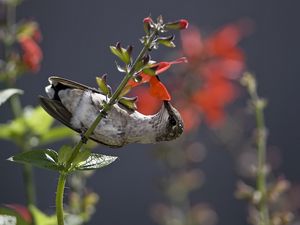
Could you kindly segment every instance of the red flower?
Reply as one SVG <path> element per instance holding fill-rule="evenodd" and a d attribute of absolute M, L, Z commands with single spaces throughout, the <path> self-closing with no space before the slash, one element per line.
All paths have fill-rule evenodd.
<path fill-rule="evenodd" d="M 157 76 L 158 74 L 162 73 L 171 67 L 171 65 L 176 64 L 183 63 L 187 62 L 186 58 L 182 57 L 174 61 L 168 62 L 164 62 L 156 63 L 151 66 L 152 69 L 155 69 L 155 76 L 147 74 L 143 72 L 142 72 L 138 75 L 142 78 L 140 82 L 136 82 L 132 79 L 128 82 L 127 86 L 129 86 L 132 88 L 137 86 L 143 83 L 148 83 L 150 84 L 149 91 L 150 94 L 160 100 L 167 100 L 167 101 L 171 100 L 171 97 L 167 89 Z"/>
<path fill-rule="evenodd" d="M 40 63 L 42 59 L 43 55 L 41 50 L 37 43 L 31 38 L 29 37 L 23 37 L 19 39 L 19 42 L 23 51 L 23 54 L 22 59 L 24 63 L 28 69 L 34 72 L 37 72 L 40 68 Z"/>
<path fill-rule="evenodd" d="M 138 96 L 137 105 L 137 107 L 138 111 L 146 115 L 151 115 L 157 112 L 162 104 L 162 101 L 151 95 L 146 87 L 139 86 L 133 90 L 132 95 L 137 96 Z"/>
<path fill-rule="evenodd" d="M 240 24 L 231 24 L 224 27 L 207 38 L 203 39 L 198 29 L 194 27 L 182 32 L 181 36 L 183 52 L 187 57 L 189 61 L 189 72 L 195 73 L 197 76 L 190 78 L 192 80 L 187 87 L 189 95 L 183 97 L 179 96 L 179 101 L 192 102 L 191 104 L 198 107 L 192 107 L 195 113 L 202 113 L 210 125 L 217 125 L 221 123 L 225 116 L 225 107 L 235 99 L 237 95 L 235 86 L 232 82 L 233 79 L 238 79 L 245 66 L 244 59 L 244 55 L 242 51 L 237 45 L 244 34 L 244 32 L 241 28 Z M 189 106 L 187 104 L 183 110 Z"/>

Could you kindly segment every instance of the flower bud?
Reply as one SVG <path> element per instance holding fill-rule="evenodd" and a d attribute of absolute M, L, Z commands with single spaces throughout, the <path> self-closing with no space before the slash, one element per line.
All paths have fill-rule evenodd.
<path fill-rule="evenodd" d="M 147 17 L 146 19 L 145 17 L 143 21 L 144 25 L 144 30 L 146 34 L 150 34 L 149 33 L 151 29 L 151 27 L 153 23 L 153 21 L 151 17 Z"/>
<path fill-rule="evenodd" d="M 173 22 L 167 23 L 165 24 L 165 28 L 168 30 L 177 30 L 186 29 L 188 28 L 188 24 L 189 24 L 187 20 L 183 19 L 181 19 L 181 20 Z"/>

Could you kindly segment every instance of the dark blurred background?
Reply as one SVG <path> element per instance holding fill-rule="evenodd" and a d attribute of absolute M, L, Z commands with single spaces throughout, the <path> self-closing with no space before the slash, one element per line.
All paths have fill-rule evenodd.
<path fill-rule="evenodd" d="M 300 182 L 299 156 L 300 134 L 298 129 L 300 106 L 297 99 L 299 95 L 298 87 L 300 79 L 298 74 L 300 45 L 299 14 L 300 3 L 296 1 L 268 0 L 264 1 L 254 0 L 219 0 L 161 1 L 157 0 L 147 1 L 103 1 L 91 0 L 87 1 L 71 0 L 52 1 L 48 0 L 27 0 L 17 10 L 17 18 L 34 18 L 39 22 L 43 36 L 42 48 L 44 53 L 44 58 L 40 72 L 34 75 L 23 76 L 17 85 L 25 90 L 22 100 L 24 104 L 38 105 L 37 96 L 43 93 L 49 75 L 58 75 L 90 85 L 95 85 L 95 76 L 105 73 L 109 74 L 109 82 L 116 85 L 121 78 L 114 65 L 115 58 L 110 52 L 108 46 L 118 41 L 127 44 L 134 44 L 137 52 L 140 46 L 138 40 L 143 34 L 142 19 L 150 14 L 154 17 L 162 14 L 166 20 L 187 19 L 192 23 L 207 31 L 211 31 L 225 24 L 243 18 L 249 18 L 255 22 L 255 32 L 240 43 L 247 56 L 248 68 L 255 73 L 258 79 L 260 94 L 268 99 L 269 103 L 266 113 L 266 121 L 270 131 L 269 143 L 280 148 L 283 161 L 280 169 L 284 175 L 294 183 Z M 142 224 L 147 225 L 154 224 L 149 215 L 149 207 L 161 197 L 154 184 L 161 171 L 157 163 L 151 157 L 152 145 L 130 145 L 118 150 L 110 150 L 100 145 L 96 150 L 120 156 L 119 161 L 111 166 L 96 172 L 88 184 L 93 190 L 101 195 L 100 203 L 90 224 L 122 225 Z M 201 166 L 206 174 L 205 184 L 193 197 L 193 201 L 206 201 L 217 211 L 219 218 L 218 224 L 238 225 L 246 223 L 246 204 L 235 199 L 233 194 L 237 177 L 232 157 L 227 151 L 217 147 L 208 149 L 207 156 Z M 18 151 L 15 146 L 7 142 L 1 141 L 0 162 L 0 203 L 25 203 L 21 171 L 21 167 L 4 160 Z M 52 172 L 35 169 L 38 195 L 38 206 L 46 212 L 53 212 L 57 175 Z M 8 108 L 2 107 L 0 122 L 4 122 L 10 117 Z M 165 59 L 168 50 L 161 49 L 156 55 L 157 59 Z"/>

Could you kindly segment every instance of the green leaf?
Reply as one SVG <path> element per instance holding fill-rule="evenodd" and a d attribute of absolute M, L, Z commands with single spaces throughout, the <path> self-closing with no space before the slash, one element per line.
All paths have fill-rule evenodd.
<path fill-rule="evenodd" d="M 130 110 L 136 110 L 137 108 L 136 104 L 137 98 L 137 97 L 130 98 L 126 97 L 121 97 L 123 98 L 120 98 L 118 102 L 122 105 Z"/>
<path fill-rule="evenodd" d="M 68 161 L 72 154 L 72 147 L 65 145 L 63 146 L 62 146 L 58 152 L 58 163 L 59 165 L 63 165 Z"/>
<path fill-rule="evenodd" d="M 73 165 L 77 165 L 82 162 L 87 160 L 91 154 L 91 153 L 90 149 L 86 149 L 88 148 L 84 149 L 78 153 L 76 157 L 73 161 L 72 163 Z"/>
<path fill-rule="evenodd" d="M 41 135 L 47 132 L 50 128 L 54 121 L 54 119 L 46 113 L 44 109 L 41 107 L 39 106 L 35 108 L 25 111 L 24 116 L 25 122 L 28 127 L 32 130 L 34 134 L 39 135 Z"/>
<path fill-rule="evenodd" d="M 29 225 L 32 224 L 28 222 L 15 210 L 10 208 L 6 208 L 2 207 L 1 209 L 0 207 L 0 224 L 7 224 L 24 225 Z"/>
<path fill-rule="evenodd" d="M 45 149 L 47 150 L 34 150 L 20 153 L 16 155 L 9 158 L 8 160 L 15 162 L 22 163 L 26 163 L 42 168 L 58 171 L 62 170 L 62 168 L 58 163 L 58 154 L 56 151 L 49 149 Z"/>
<path fill-rule="evenodd" d="M 24 93 L 23 90 L 12 88 L 8 89 L 7 89 L 0 91 L 0 106 L 4 103 L 11 97 L 16 94 L 22 94 Z"/>
<path fill-rule="evenodd" d="M 65 126 L 60 126 L 52 128 L 51 129 L 44 133 L 40 136 L 40 145 L 44 145 L 48 143 L 58 141 L 63 139 L 70 138 L 74 137 L 76 135 L 74 131 L 69 128 Z M 1 134 L 1 130 L 0 132 Z"/>
<path fill-rule="evenodd" d="M 57 225 L 57 219 L 56 215 L 53 215 L 49 216 L 45 214 L 37 208 L 35 206 L 31 205 L 30 204 L 29 208 L 32 214 L 36 225 Z"/>
<path fill-rule="evenodd" d="M 78 170 L 92 170 L 101 168 L 107 166 L 115 161 L 118 157 L 112 156 L 103 155 L 95 153 L 92 153 L 85 161 L 80 163 L 76 168 Z"/>
<path fill-rule="evenodd" d="M 130 48 L 127 50 L 123 48 L 122 49 L 118 43 L 117 46 L 118 47 L 112 46 L 110 46 L 110 48 L 111 52 L 115 55 L 122 61 L 126 64 L 130 64 L 131 60 L 130 51 L 131 51 Z"/>
<path fill-rule="evenodd" d="M 23 119 L 22 118 L 18 118 L 6 124 L 0 124 L 0 137 L 1 139 L 12 140 L 16 140 L 25 134 L 26 130 L 26 127 Z"/>

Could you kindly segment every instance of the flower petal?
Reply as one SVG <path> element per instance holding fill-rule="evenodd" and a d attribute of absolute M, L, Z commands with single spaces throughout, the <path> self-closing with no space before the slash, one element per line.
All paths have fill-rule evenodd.
<path fill-rule="evenodd" d="M 155 77 L 151 77 L 150 82 L 149 80 L 150 87 L 149 91 L 152 96 L 156 97 L 161 100 L 165 100 L 170 101 L 171 99 L 171 97 L 168 91 L 164 85 L 160 82 L 156 76 Z"/>

